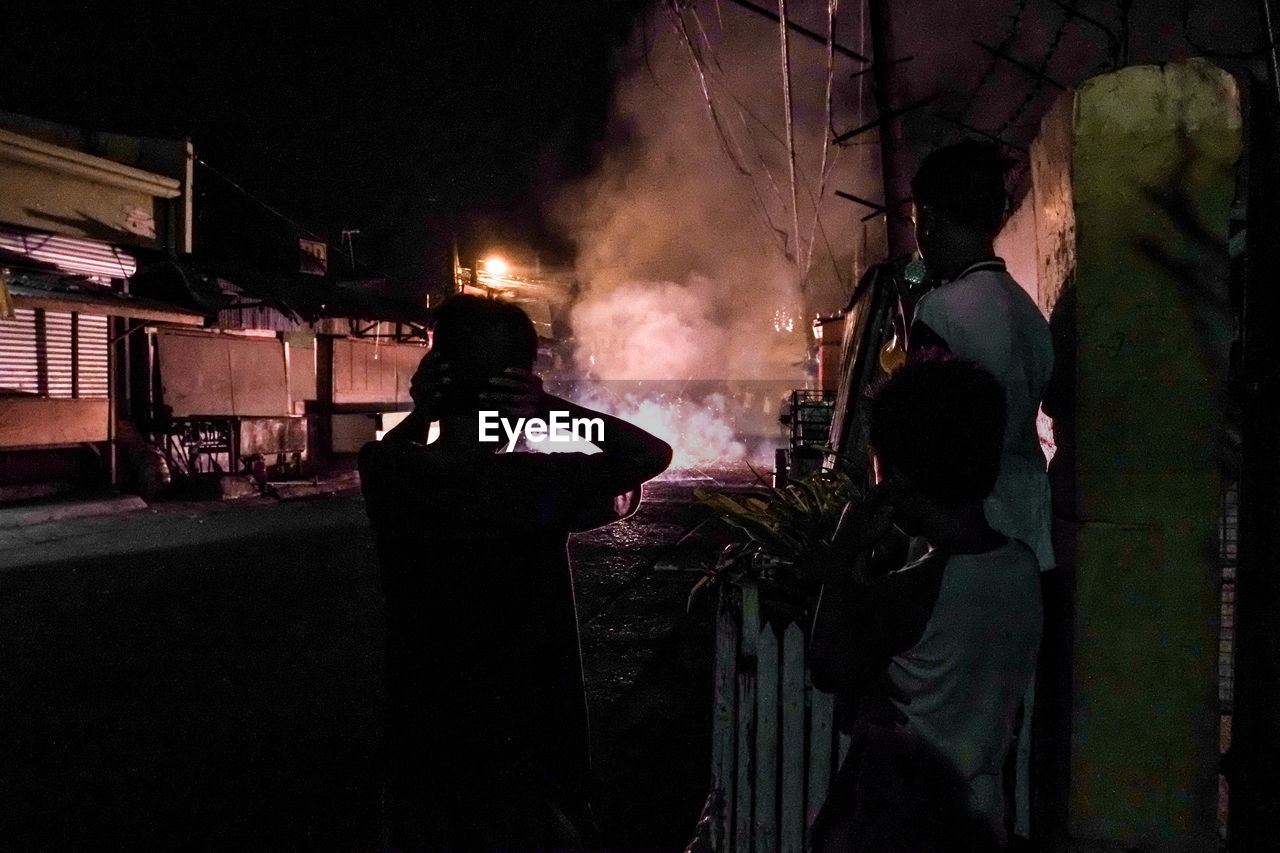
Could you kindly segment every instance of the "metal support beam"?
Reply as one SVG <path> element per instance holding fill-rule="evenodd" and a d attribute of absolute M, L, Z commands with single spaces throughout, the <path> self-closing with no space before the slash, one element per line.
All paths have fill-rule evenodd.
<path fill-rule="evenodd" d="M 1025 154 L 1029 153 L 1028 149 L 1022 146 L 1009 142 L 998 135 L 981 129 L 963 121 L 939 112 L 935 114 L 943 120 L 976 134 L 984 137 L 1000 145 L 1020 152 Z"/>
<path fill-rule="evenodd" d="M 850 75 L 850 79 L 855 79 L 867 73 L 874 73 L 877 69 L 878 65 L 875 63 Z M 914 54 L 901 58 L 888 61 L 883 65 L 892 66 L 908 62 L 914 59 Z"/>
<path fill-rule="evenodd" d="M 1049 0 L 1049 2 L 1058 7 L 1066 13 L 1069 19 L 1077 19 L 1094 27 L 1104 33 L 1107 38 L 1109 51 L 1113 56 L 1118 55 L 1119 41 L 1118 37 L 1108 26 L 1097 19 L 1079 10 L 1075 2 L 1068 3 L 1063 0 Z"/>
<path fill-rule="evenodd" d="M 879 135 L 885 208 L 892 213 L 886 219 L 886 234 L 888 254 L 891 259 L 905 255 L 913 249 L 915 244 L 914 228 L 909 219 L 900 215 L 902 202 L 907 197 L 912 174 L 910 164 L 904 155 L 900 117 L 904 111 L 920 106 L 921 101 L 895 112 L 888 104 L 891 64 L 886 60 L 894 55 L 892 17 L 889 0 L 868 0 L 867 15 L 874 57 L 878 64 L 873 73 L 874 84 L 873 89 L 879 121 L 883 122 Z"/>
<path fill-rule="evenodd" d="M 901 108 L 889 110 L 879 116 L 874 120 L 837 136 L 832 140 L 836 144 L 843 144 L 850 139 L 875 128 L 884 123 L 937 100 L 938 95 L 933 95 L 926 98 L 920 99 Z"/>
<path fill-rule="evenodd" d="M 1062 91 L 1068 91 L 1067 87 L 1042 72 L 1038 69 L 1013 57 L 1006 52 L 975 39 L 974 44 L 982 48 L 993 56 L 1010 64 L 1032 77 L 1055 87 Z"/>

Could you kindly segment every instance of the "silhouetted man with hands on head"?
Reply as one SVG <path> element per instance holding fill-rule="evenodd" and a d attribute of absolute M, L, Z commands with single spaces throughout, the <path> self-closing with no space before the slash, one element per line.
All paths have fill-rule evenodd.
<path fill-rule="evenodd" d="M 436 311 L 432 349 L 411 381 L 415 410 L 379 442 L 368 443 L 360 453 L 361 480 L 381 562 L 388 620 L 385 823 L 388 850 L 564 850 L 585 846 L 592 824 L 587 802 L 588 730 L 572 576 L 567 557 L 567 535 L 625 517 L 638 507 L 640 484 L 660 474 L 672 460 L 668 444 L 623 420 L 548 395 L 532 370 L 537 342 L 532 322 L 512 303 L 455 295 Z M 506 442 L 483 440 L 479 413 L 491 409 L 510 420 L 567 412 L 569 418 L 601 419 L 604 436 L 592 438 L 600 453 L 495 452 Z M 427 443 L 431 423 L 439 423 L 439 439 Z"/>

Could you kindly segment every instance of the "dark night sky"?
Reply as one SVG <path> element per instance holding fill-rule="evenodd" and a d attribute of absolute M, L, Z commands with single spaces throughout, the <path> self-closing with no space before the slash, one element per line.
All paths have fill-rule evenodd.
<path fill-rule="evenodd" d="M 542 203 L 555 188 L 587 173 L 600 149 L 621 47 L 650 0 L 492 0 L 488 2 L 257 2 L 136 2 L 62 4 L 40 0 L 0 1 L 0 109 L 92 129 L 193 140 L 199 157 L 336 246 L 342 228 L 360 228 L 355 249 L 371 273 L 390 273 L 400 290 L 441 287 L 447 277 L 450 243 L 456 234 L 465 259 L 496 245 L 532 248 L 545 260 L 569 262 L 573 249 L 541 217 Z M 1056 4 L 992 0 L 958 5 L 947 0 L 894 4 L 896 53 L 918 59 L 896 72 L 891 101 L 905 104 L 943 91 L 953 101 L 977 100 L 964 113 L 977 124 L 1029 142 L 1056 89 L 1041 85 L 1028 99 L 1025 72 L 992 63 L 971 40 L 1004 43 L 1027 63 L 1045 62 L 1048 72 L 1072 86 L 1099 69 L 1106 43 L 1095 27 L 1067 20 Z M 1205 52 L 1191 37 L 1256 57 L 1253 4 L 1244 0 L 1152 0 L 1131 5 L 1131 61 L 1150 62 Z M 287 248 L 290 229 L 238 196 L 206 171 L 197 172 L 197 243 L 239 246 L 251 241 L 223 236 L 227 221 Z M 1120 32 L 1115 5 L 1095 0 L 1081 4 Z M 915 142 L 934 144 L 954 126 L 913 127 Z M 795 14 L 818 27 L 822 3 L 796 4 Z M 846 7 L 843 39 L 853 39 L 857 17 Z M 985 88 L 978 80 L 988 66 L 999 72 Z M 767 34 L 769 23 L 747 18 L 754 30 Z"/>
<path fill-rule="evenodd" d="M 429 284 L 454 232 L 464 243 L 512 239 L 555 253 L 555 237 L 539 220 L 539 196 L 561 180 L 586 172 L 606 117 L 616 48 L 625 41 L 644 0 L 542 0 L 536 3 L 325 3 L 83 4 L 73 8 L 34 2 L 5 3 L 0 15 L 4 44 L 0 73 L 0 109 L 98 130 L 194 140 L 198 155 L 269 203 L 336 243 L 342 227 L 360 228 L 356 252 L 376 258 L 403 283 Z"/>

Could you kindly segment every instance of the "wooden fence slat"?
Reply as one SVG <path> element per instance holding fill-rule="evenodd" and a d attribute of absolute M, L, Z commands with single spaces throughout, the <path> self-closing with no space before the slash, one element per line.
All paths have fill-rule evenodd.
<path fill-rule="evenodd" d="M 779 653 L 777 636 L 769 625 L 765 625 L 759 632 L 757 646 L 757 689 L 756 752 L 753 835 L 753 849 L 759 853 L 777 851 L 777 784 L 779 685 Z"/>
<path fill-rule="evenodd" d="M 810 759 L 806 813 L 806 827 L 811 826 L 826 798 L 832 777 L 833 718 L 834 704 L 832 695 L 812 688 L 810 694 L 811 715 L 810 738 Z"/>
<path fill-rule="evenodd" d="M 757 652 L 756 648 L 759 636 L 760 626 L 760 613 L 758 588 L 752 583 L 744 583 L 741 589 L 742 615 L 741 636 L 741 657 L 749 660 L 748 665 L 752 665 Z"/>
<path fill-rule="evenodd" d="M 752 777 L 755 713 L 755 684 L 756 676 L 754 672 L 739 671 L 737 675 L 737 705 L 738 711 L 735 797 L 733 823 L 734 828 L 732 850 L 736 853 L 749 853 L 751 848 L 752 798 Z"/>
<path fill-rule="evenodd" d="M 754 583 L 744 583 L 740 589 L 741 611 L 740 644 L 738 660 L 737 745 L 737 760 L 735 790 L 733 853 L 750 853 L 752 827 L 754 747 L 757 665 L 756 656 L 760 625 L 758 589 Z"/>
<path fill-rule="evenodd" d="M 714 849 L 728 852 L 731 833 L 735 785 L 735 700 L 738 639 L 737 626 L 730 597 L 722 587 L 716 625 L 716 656 L 714 686 L 712 786 L 719 791 L 720 813 L 712 817 L 711 838 Z"/>
<path fill-rule="evenodd" d="M 804 634 L 798 625 L 791 623 L 783 634 L 781 693 L 782 723 L 782 764 L 780 806 L 779 853 L 803 853 L 805 824 L 804 807 L 806 751 L 804 747 L 805 714 L 804 651 Z"/>

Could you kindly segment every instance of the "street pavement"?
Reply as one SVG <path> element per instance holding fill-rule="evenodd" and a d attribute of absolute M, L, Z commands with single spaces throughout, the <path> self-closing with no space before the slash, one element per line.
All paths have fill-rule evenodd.
<path fill-rule="evenodd" d="M 381 657 L 384 632 L 372 541 L 358 494 L 289 503 L 254 497 L 226 503 L 161 504 L 119 516 L 68 519 L 0 530 L 0 850 L 368 850 L 377 848 L 378 754 L 382 710 Z M 692 499 L 689 482 L 650 483 L 640 513 L 625 522 L 576 537 L 572 547 L 593 733 L 597 817 L 607 850 L 672 850 L 687 842 L 706 792 L 709 755 L 711 636 L 707 602 L 686 613 L 687 591 L 724 542 L 724 533 Z"/>

